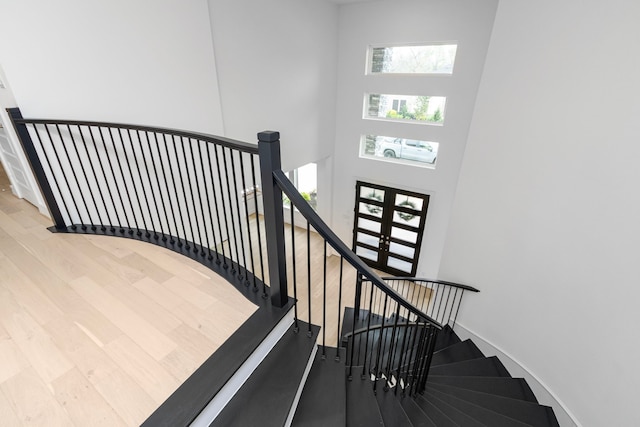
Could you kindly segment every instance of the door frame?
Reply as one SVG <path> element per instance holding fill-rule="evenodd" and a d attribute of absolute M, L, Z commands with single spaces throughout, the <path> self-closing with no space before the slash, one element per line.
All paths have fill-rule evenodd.
<path fill-rule="evenodd" d="M 369 266 L 396 276 L 408 276 L 415 277 L 417 270 L 427 217 L 429 203 L 431 195 L 404 189 L 392 187 L 356 180 L 356 194 L 354 208 L 354 218 L 352 250 L 357 253 L 358 247 L 377 252 L 377 261 L 361 256 L 361 259 Z M 423 200 L 421 209 L 415 209 L 396 205 L 396 195 L 418 198 Z M 394 217 L 396 212 L 419 216 L 419 222 L 417 227 L 413 225 L 405 224 L 394 221 Z M 393 228 L 406 230 L 417 234 L 415 243 L 392 236 Z M 389 251 L 391 243 L 410 247 L 414 250 L 413 257 L 406 257 L 400 254 Z M 388 261 L 390 254 L 398 260 L 411 263 L 411 271 L 409 272 L 389 266 Z M 384 200 L 378 200 L 362 196 L 362 187 L 384 191 Z M 359 218 L 380 223 L 380 233 L 359 226 Z M 378 246 L 368 244 L 358 240 L 359 232 L 378 239 Z M 380 208 L 381 215 L 362 213 L 359 206 L 362 202 L 373 209 Z"/>

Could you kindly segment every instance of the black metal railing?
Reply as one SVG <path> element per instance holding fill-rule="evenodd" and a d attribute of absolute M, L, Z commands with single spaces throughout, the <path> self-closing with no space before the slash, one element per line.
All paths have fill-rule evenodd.
<path fill-rule="evenodd" d="M 264 270 L 265 253 L 262 247 L 265 232 L 259 219 L 258 145 L 197 133 L 143 126 L 97 122 L 24 119 L 18 109 L 8 109 L 9 113 L 23 146 L 54 222 L 52 230 L 58 232 L 99 234 L 132 238 L 160 245 L 187 256 L 220 272 L 229 272 L 234 280 L 266 296 L 268 292 Z"/>
<path fill-rule="evenodd" d="M 413 305 L 419 310 L 442 325 L 449 325 L 452 329 L 455 325 L 463 297 L 465 292 L 480 292 L 475 288 L 470 286 L 444 281 L 410 277 L 383 277 L 385 283 Z"/>
<path fill-rule="evenodd" d="M 341 359 L 340 347 L 345 344 L 349 379 L 359 373 L 361 378 L 371 378 L 374 391 L 380 386 L 411 393 L 421 392 L 424 388 L 437 336 L 445 324 L 454 324 L 464 291 L 478 291 L 472 288 L 447 282 L 408 278 L 381 278 L 341 241 L 304 199 L 281 169 L 279 132 L 261 132 L 256 145 L 197 133 L 143 126 L 96 122 L 24 119 L 18 109 L 9 109 L 10 116 L 22 143 L 54 222 L 53 231 L 95 234 L 132 238 L 160 245 L 196 260 L 221 274 L 236 285 L 240 284 L 265 298 L 269 296 L 274 307 L 285 307 L 294 297 L 294 328 L 298 332 L 302 320 L 310 325 L 307 334 L 311 336 L 311 323 L 322 326 L 320 345 L 323 358 L 335 350 L 335 359 Z M 283 193 L 291 201 L 289 209 L 283 206 Z M 305 220 L 295 219 L 297 211 Z"/>
<path fill-rule="evenodd" d="M 275 131 L 258 134 L 265 208 L 265 219 L 269 248 L 269 274 L 273 292 L 277 283 L 280 295 L 287 295 L 290 289 L 297 301 L 295 316 L 296 328 L 300 319 L 308 324 L 315 323 L 322 327 L 320 340 L 321 354 L 326 358 L 329 346 L 335 345 L 335 359 L 340 357 L 340 345 L 347 344 L 347 362 L 349 378 L 360 371 L 361 378 L 370 378 L 375 392 L 380 382 L 386 388 L 394 387 L 412 393 L 421 392 L 424 388 L 438 332 L 443 328 L 442 324 L 421 309 L 435 304 L 442 294 L 431 293 L 409 294 L 399 281 L 391 281 L 391 286 L 381 278 L 341 241 L 305 200 L 280 168 L 279 134 Z M 287 217 L 289 230 L 285 230 L 285 210 L 282 203 L 283 193 L 291 202 Z M 448 312 L 460 306 L 461 294 L 445 304 Z M 297 222 L 294 211 L 299 212 L 305 220 Z M 345 320 L 342 316 L 345 308 L 351 317 Z M 330 275 L 326 274 L 328 269 L 336 270 Z M 327 256 L 331 252 L 338 256 Z"/>

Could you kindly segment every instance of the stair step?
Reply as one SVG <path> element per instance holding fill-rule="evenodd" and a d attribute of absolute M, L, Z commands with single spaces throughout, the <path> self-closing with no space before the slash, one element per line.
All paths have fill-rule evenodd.
<path fill-rule="evenodd" d="M 312 325 L 312 337 L 291 331 L 287 332 L 260 364 L 209 427 L 246 426 L 256 425 L 265 426 L 281 426 L 285 424 L 298 390 L 302 378 L 316 343 L 317 336 L 320 328 Z M 305 325 L 300 328 L 306 328 L 305 322 L 299 322 Z M 250 404 L 250 402 L 259 402 L 259 404 Z"/>
<path fill-rule="evenodd" d="M 464 389 L 481 392 L 537 403 L 538 401 L 527 383 L 524 379 L 520 378 L 494 377 L 473 377 L 429 375 L 427 384 L 441 384 Z"/>
<path fill-rule="evenodd" d="M 422 407 L 427 402 L 431 402 L 432 405 L 436 405 L 436 401 L 440 403 L 439 407 L 445 404 L 456 409 L 460 412 L 463 412 L 478 422 L 491 427 L 524 427 L 528 425 L 517 420 L 505 416 L 492 411 L 472 404 L 463 400 L 458 399 L 452 396 L 427 389 L 424 395 L 417 398 L 417 403 Z"/>
<path fill-rule="evenodd" d="M 408 396 L 402 396 L 404 397 L 399 397 L 399 401 L 405 412 L 410 419 L 411 423 L 414 427 L 437 427 L 436 425 L 427 415 L 417 404 L 413 398 Z"/>
<path fill-rule="evenodd" d="M 373 392 L 373 383 L 367 379 L 361 380 L 359 376 L 354 375 L 352 381 L 346 381 L 347 407 L 347 427 L 365 427 L 384 426 L 383 420 L 377 402 L 376 397 Z"/>
<path fill-rule="evenodd" d="M 460 425 L 455 422 L 445 414 L 435 405 L 429 400 L 422 396 L 418 395 L 414 399 L 416 404 L 427 416 L 437 427 L 456 427 Z"/>
<path fill-rule="evenodd" d="M 465 413 L 436 397 L 427 391 L 421 397 L 427 400 L 436 407 L 449 418 L 461 426 L 470 427 L 484 427 L 485 425 Z"/>
<path fill-rule="evenodd" d="M 346 422 L 346 402 L 345 369 L 344 359 L 346 354 L 346 348 L 339 348 L 340 361 L 335 360 L 335 348 L 327 348 L 327 359 L 322 359 L 321 348 L 319 347 L 311 370 L 301 396 L 293 421 L 291 426 L 310 427 L 344 426 Z"/>
<path fill-rule="evenodd" d="M 460 399 L 489 410 L 534 426 L 547 426 L 558 425 L 551 408 L 534 403 L 503 397 L 481 392 L 477 392 L 439 384 L 431 384 L 426 388 L 430 393 L 437 392 L 450 395 L 456 398 Z M 555 420 L 555 424 L 551 422 Z"/>
<path fill-rule="evenodd" d="M 368 310 L 360 309 L 357 318 L 355 321 L 355 330 L 365 329 L 369 323 L 370 328 L 371 327 L 381 324 L 383 317 L 374 313 L 370 317 Z M 343 345 L 346 345 L 346 335 L 352 333 L 354 330 L 354 316 L 356 312 L 353 308 L 347 307 L 344 311 L 341 334 L 340 334 Z"/>
<path fill-rule="evenodd" d="M 438 351 L 443 349 L 454 344 L 461 342 L 460 338 L 454 332 L 449 325 L 445 325 L 441 331 L 439 331 L 436 341 L 434 349 Z"/>
<path fill-rule="evenodd" d="M 469 360 L 481 358 L 485 356 L 471 340 L 466 340 L 452 345 L 434 353 L 432 360 L 431 366 L 435 366 Z"/>
<path fill-rule="evenodd" d="M 395 394 L 395 389 L 384 390 L 385 382 L 386 381 L 382 380 L 378 382 L 376 397 L 385 427 L 404 427 L 411 425 L 411 421 L 401 405 Z"/>
<path fill-rule="evenodd" d="M 429 371 L 429 375 L 462 376 L 477 376 L 488 377 L 492 376 L 503 377 L 510 377 L 509 373 L 496 356 L 486 358 L 469 360 L 445 365 L 431 366 Z"/>

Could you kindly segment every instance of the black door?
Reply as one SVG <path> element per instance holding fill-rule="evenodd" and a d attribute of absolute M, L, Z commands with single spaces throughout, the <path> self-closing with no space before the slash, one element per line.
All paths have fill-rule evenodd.
<path fill-rule="evenodd" d="M 353 238 L 353 249 L 369 266 L 396 276 L 415 276 L 417 267 L 429 200 L 427 195 L 358 181 L 356 185 L 355 218 Z"/>

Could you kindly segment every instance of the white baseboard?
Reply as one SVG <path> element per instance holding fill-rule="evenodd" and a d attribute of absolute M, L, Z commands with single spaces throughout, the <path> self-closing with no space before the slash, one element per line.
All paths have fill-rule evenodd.
<path fill-rule="evenodd" d="M 222 388 L 190 425 L 190 427 L 207 427 L 217 417 L 227 404 L 235 395 L 252 373 L 291 326 L 294 320 L 294 312 L 292 308 L 287 314 L 261 343 L 252 354 L 236 372 L 233 376 Z"/>
<path fill-rule="evenodd" d="M 524 378 L 531 388 L 540 404 L 552 407 L 555 413 L 557 419 L 561 427 L 583 427 L 580 423 L 560 399 L 531 371 L 498 346 L 476 334 L 475 332 L 463 325 L 456 323 L 454 330 L 461 340 L 471 339 L 486 356 L 497 356 L 512 376 L 516 378 Z"/>

